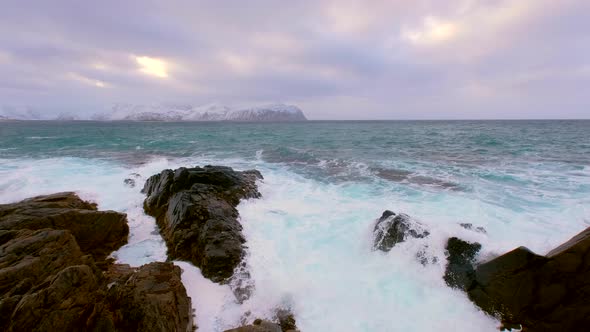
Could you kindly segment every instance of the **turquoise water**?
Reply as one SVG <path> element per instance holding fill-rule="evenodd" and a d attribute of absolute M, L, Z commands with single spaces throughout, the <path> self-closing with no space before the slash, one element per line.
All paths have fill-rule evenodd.
<path fill-rule="evenodd" d="M 448 289 L 440 279 L 444 270 L 444 242 L 452 235 L 483 243 L 481 261 L 522 244 L 542 254 L 590 225 L 590 121 L 431 121 L 315 122 L 300 123 L 192 123 L 0 122 L 0 203 L 60 190 L 76 190 L 85 198 L 97 201 L 100 207 L 128 212 L 131 228 L 130 243 L 115 254 L 120 261 L 137 265 L 165 258 L 165 248 L 151 218 L 142 214 L 140 190 L 144 179 L 164 168 L 223 163 L 239 169 L 258 168 L 266 178 L 260 185 L 263 199 L 243 202 L 239 208 L 249 249 L 247 259 L 257 291 L 243 306 L 234 302 L 226 286 L 214 285 L 201 277 L 198 270 L 183 262 L 184 280 L 197 308 L 197 321 L 203 331 L 216 331 L 235 326 L 248 310 L 252 317 L 269 316 L 275 306 L 291 306 L 303 331 L 360 331 L 493 330 L 498 322 L 478 311 L 460 292 Z M 371 232 L 375 219 L 386 209 L 408 213 L 430 227 L 432 236 L 423 240 L 408 241 L 386 254 L 371 251 Z M 424 250 L 438 262 L 424 266 L 415 261 L 415 253 Z M 462 221 L 485 227 L 488 234 L 470 232 L 457 226 Z M 134 188 L 126 187 L 122 181 L 132 176 L 139 184 Z"/>

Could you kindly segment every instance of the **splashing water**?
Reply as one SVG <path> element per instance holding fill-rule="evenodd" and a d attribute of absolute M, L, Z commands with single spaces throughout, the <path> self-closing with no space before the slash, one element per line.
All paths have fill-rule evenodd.
<path fill-rule="evenodd" d="M 119 262 L 137 265 L 166 259 L 166 248 L 153 219 L 143 213 L 141 188 L 146 178 L 167 168 L 221 163 L 239 169 L 258 168 L 266 178 L 258 184 L 263 198 L 241 202 L 238 208 L 248 246 L 246 259 L 256 290 L 248 301 L 238 305 L 228 286 L 213 283 L 202 277 L 199 270 L 187 262 L 176 262 L 183 270 L 183 281 L 196 309 L 196 321 L 201 331 L 219 331 L 239 325 L 245 318 L 271 317 L 277 307 L 290 307 L 302 331 L 421 331 L 439 329 L 453 331 L 494 331 L 499 323 L 477 309 L 462 292 L 448 288 L 442 279 L 445 263 L 444 246 L 449 235 L 483 244 L 481 260 L 522 245 L 543 254 L 590 224 L 590 136 L 590 124 L 549 122 L 513 124 L 477 122 L 467 123 L 351 123 L 273 124 L 211 124 L 190 126 L 186 124 L 85 124 L 66 129 L 52 124 L 0 125 L 0 204 L 33 196 L 61 191 L 76 191 L 85 199 L 96 201 L 100 208 L 127 212 L 130 226 L 129 243 L 113 254 Z M 372 250 L 372 231 L 376 220 L 385 209 L 410 214 L 429 229 L 431 236 L 398 244 L 388 253 Z M 486 234 L 470 231 L 458 226 L 465 221 L 486 228 Z M 415 255 L 422 251 L 436 263 L 421 265 Z M 138 185 L 130 187 L 122 181 L 132 177 Z"/>

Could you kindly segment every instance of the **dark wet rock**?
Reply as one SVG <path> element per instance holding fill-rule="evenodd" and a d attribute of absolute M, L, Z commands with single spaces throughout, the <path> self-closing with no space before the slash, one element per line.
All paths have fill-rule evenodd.
<path fill-rule="evenodd" d="M 13 231 L 26 229 L 37 230 L 46 228 L 70 231 L 82 251 L 93 255 L 96 261 L 103 261 L 110 253 L 126 243 L 129 230 L 125 214 L 112 211 L 98 211 L 96 205 L 82 200 L 73 192 L 64 192 L 55 194 L 35 197 L 16 203 L 0 205 L 0 231 Z M 10 235 L 4 232 L 4 236 L 0 235 L 0 239 Z"/>
<path fill-rule="evenodd" d="M 152 263 L 136 269 L 123 265 L 112 264 L 103 258 L 127 240 L 127 228 L 125 215 L 107 211 L 96 211 L 96 205 L 81 200 L 73 193 L 62 193 L 53 195 L 35 197 L 18 203 L 0 205 L 0 331 L 192 331 L 192 321 L 190 301 L 180 280 L 180 269 L 171 263 Z M 98 239 L 104 241 L 104 247 L 99 247 Z"/>
<path fill-rule="evenodd" d="M 241 231 L 243 226 L 237 221 L 238 213 L 236 207 L 241 199 L 261 197 L 255 182 L 263 176 L 256 170 L 238 172 L 228 167 L 217 166 L 194 167 L 166 170 L 149 178 L 142 191 L 147 195 L 144 205 L 145 212 L 155 217 L 168 247 L 168 254 L 170 258 L 190 261 L 201 269 L 204 276 L 216 282 L 224 282 L 230 278 L 243 257 L 245 240 Z"/>
<path fill-rule="evenodd" d="M 471 223 L 459 223 L 460 226 L 465 229 L 469 230 L 473 230 L 473 231 L 485 234 L 487 234 L 487 232 L 484 227 L 478 226 L 474 228 L 474 225 Z"/>
<path fill-rule="evenodd" d="M 124 184 L 132 188 L 133 188 L 137 185 L 136 184 L 135 180 L 130 178 L 127 178 L 123 180 Z"/>
<path fill-rule="evenodd" d="M 590 325 L 590 227 L 567 242 L 553 250 L 545 256 L 538 255 L 522 246 L 479 266 L 475 269 L 475 280 L 468 291 L 469 298 L 485 311 L 500 318 L 505 325 L 522 325 L 525 331 L 582 331 Z"/>
<path fill-rule="evenodd" d="M 454 237 L 450 237 L 447 242 L 446 249 L 447 258 L 448 262 L 445 270 L 444 281 L 451 287 L 466 290 L 470 287 L 475 277 L 475 271 L 474 269 L 475 259 L 481 248 L 481 244 L 468 242 Z"/>
<path fill-rule="evenodd" d="M 407 214 L 396 214 L 392 211 L 386 210 L 378 220 L 374 228 L 374 248 L 383 251 L 389 251 L 398 243 L 404 242 L 408 237 L 417 238 L 424 238 L 430 234 L 423 225 L 418 222 L 413 220 Z"/>
<path fill-rule="evenodd" d="M 278 309 L 276 313 L 276 316 L 282 331 L 286 332 L 287 331 L 295 331 L 297 330 L 296 321 L 291 311 L 286 309 Z"/>

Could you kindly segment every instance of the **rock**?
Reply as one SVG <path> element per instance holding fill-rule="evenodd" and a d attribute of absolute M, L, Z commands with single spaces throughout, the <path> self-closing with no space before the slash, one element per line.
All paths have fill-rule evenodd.
<path fill-rule="evenodd" d="M 124 184 L 132 188 L 134 188 L 136 184 L 135 180 L 130 178 L 127 178 L 123 180 Z"/>
<path fill-rule="evenodd" d="M 538 255 L 523 247 L 517 248 L 486 263 L 478 266 L 475 271 L 475 281 L 468 291 L 469 298 L 486 312 L 500 317 L 505 325 L 522 325 L 525 331 L 579 331 L 590 324 L 590 227 L 567 242 L 553 250 L 546 256 Z"/>
<path fill-rule="evenodd" d="M 470 287 L 475 277 L 475 269 L 474 271 L 475 258 L 481 248 L 481 244 L 468 242 L 462 240 L 452 236 L 447 242 L 446 251 L 448 262 L 445 270 L 444 281 L 451 287 L 466 290 Z"/>
<path fill-rule="evenodd" d="M 487 232 L 484 227 L 478 226 L 474 228 L 472 223 L 459 223 L 460 226 L 468 230 L 473 230 L 480 233 L 487 234 Z"/>
<path fill-rule="evenodd" d="M 241 232 L 242 227 L 238 220 L 237 204 L 243 199 L 260 197 L 255 181 L 262 178 L 261 174 L 255 170 L 239 172 L 227 167 L 218 166 L 192 167 L 173 170 L 166 170 L 149 178 L 142 191 L 147 195 L 144 205 L 145 212 L 155 217 L 168 247 L 168 254 L 170 259 L 188 260 L 201 269 L 204 276 L 216 282 L 225 282 L 230 278 L 243 257 L 245 240 Z"/>
<path fill-rule="evenodd" d="M 224 331 L 225 332 L 282 332 L 280 324 L 273 323 L 268 321 L 258 319 L 253 322 L 253 324 L 240 327 Z"/>
<path fill-rule="evenodd" d="M 110 270 L 108 282 L 109 287 L 105 304 L 109 311 L 118 314 L 113 316 L 113 323 L 117 330 L 132 331 L 193 331 L 191 302 L 181 281 L 181 269 L 170 262 L 156 262 L 145 265 L 134 271 L 130 266 L 120 266 Z"/>
<path fill-rule="evenodd" d="M 286 332 L 287 331 L 295 331 L 297 330 L 296 321 L 293 314 L 292 314 L 290 310 L 284 309 L 278 309 L 276 313 L 276 316 L 282 331 Z"/>
<path fill-rule="evenodd" d="M 26 229 L 35 230 L 47 228 L 63 230 L 69 230 L 83 252 L 91 254 L 97 262 L 104 261 L 110 253 L 126 243 L 129 230 L 125 214 L 112 211 L 98 211 L 95 204 L 83 201 L 73 192 L 64 192 L 55 194 L 35 197 L 16 203 L 0 205 L 0 230 L 11 231 Z"/>
<path fill-rule="evenodd" d="M 386 210 L 378 220 L 374 228 L 374 248 L 386 252 L 390 250 L 398 243 L 404 242 L 408 237 L 419 238 L 423 238 L 429 235 L 429 233 L 423 225 L 413 220 L 406 214 L 396 214 L 392 211 Z"/>
<path fill-rule="evenodd" d="M 72 193 L 62 193 L 54 195 L 40 196 L 17 203 L 0 205 L 0 331 L 193 331 L 192 316 L 190 301 L 180 279 L 180 269 L 171 263 L 152 263 L 137 269 L 124 265 L 112 264 L 104 257 L 126 241 L 128 229 L 125 215 L 110 211 L 97 211 L 95 205 L 81 200 Z"/>
<path fill-rule="evenodd" d="M 95 303 L 100 300 L 102 294 L 98 292 L 98 284 L 97 279 L 90 267 L 86 265 L 74 265 L 61 270 L 48 282 L 46 287 L 40 287 L 36 290 L 24 295 L 14 310 L 10 319 L 10 324 L 14 330 L 25 331 L 66 331 L 83 330 L 88 326 L 86 323 L 94 308 Z"/>
<path fill-rule="evenodd" d="M 29 278 L 31 284 L 38 284 L 43 282 L 46 278 L 71 265 L 77 265 L 83 263 L 83 254 L 71 233 L 65 230 L 42 229 L 37 231 L 27 230 L 17 231 L 13 238 L 0 246 L 0 298 L 4 296 L 21 295 L 26 291 L 21 283 L 25 277 Z"/>
<path fill-rule="evenodd" d="M 429 246 L 425 244 L 422 247 L 416 254 L 416 258 L 421 265 L 425 266 L 429 264 L 435 264 L 439 261 L 437 257 L 430 254 L 428 250 Z"/>
<path fill-rule="evenodd" d="M 276 310 L 275 315 L 274 322 L 266 320 L 259 319 L 255 319 L 251 325 L 246 325 L 236 328 L 224 331 L 225 332 L 298 332 L 295 319 L 293 315 L 289 309 L 280 308 Z"/>

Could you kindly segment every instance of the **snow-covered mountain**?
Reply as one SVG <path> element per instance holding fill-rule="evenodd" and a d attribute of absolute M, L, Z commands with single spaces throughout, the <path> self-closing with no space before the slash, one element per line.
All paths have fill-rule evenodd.
<path fill-rule="evenodd" d="M 48 120 L 67 121 L 80 120 L 113 121 L 227 121 L 252 122 L 266 122 L 303 121 L 307 120 L 301 109 L 293 105 L 275 104 L 243 109 L 233 109 L 223 105 L 213 104 L 195 107 L 190 105 L 163 105 L 159 104 L 149 105 L 123 104 L 113 104 L 109 111 L 96 114 L 90 117 L 84 117 L 68 112 L 63 112 L 55 116 L 48 115 L 44 117 L 29 107 L 0 106 L 0 120 Z"/>
<path fill-rule="evenodd" d="M 298 107 L 291 105 L 279 104 L 269 105 L 245 109 L 240 109 L 234 110 L 226 106 L 214 104 L 196 107 L 185 105 L 178 106 L 160 105 L 115 104 L 110 111 L 104 114 L 99 114 L 92 117 L 93 120 L 106 121 L 116 121 L 120 120 L 137 121 L 251 121 L 255 122 L 260 121 L 303 121 L 307 120 L 304 114 Z"/>

